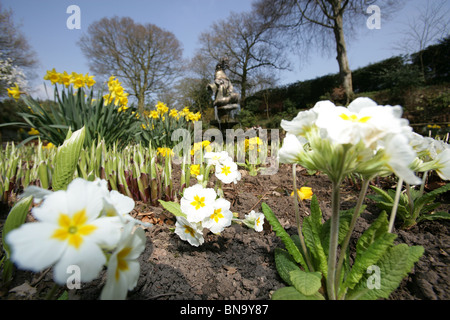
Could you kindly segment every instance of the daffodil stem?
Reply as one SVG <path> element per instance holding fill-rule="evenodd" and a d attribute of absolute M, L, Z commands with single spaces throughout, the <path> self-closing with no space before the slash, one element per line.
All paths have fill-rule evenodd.
<path fill-rule="evenodd" d="M 338 289 L 340 281 L 343 264 L 345 257 L 345 253 L 348 247 L 350 239 L 354 229 L 360 211 L 368 189 L 369 184 L 371 179 L 363 179 L 362 186 L 360 192 L 353 214 L 351 222 L 349 228 L 348 232 L 341 246 L 341 252 L 337 266 L 336 273 L 336 282 L 335 284 Z"/>
<path fill-rule="evenodd" d="M 298 201 L 297 189 L 296 176 L 296 164 L 293 164 L 292 171 L 293 176 L 294 198 L 294 203 L 296 219 L 297 228 L 301 246 L 304 254 L 309 271 L 314 271 L 314 269 L 309 256 L 308 250 L 307 250 L 303 235 L 300 221 L 300 217 Z"/>
<path fill-rule="evenodd" d="M 402 188 L 403 184 L 403 179 L 401 178 L 400 177 L 398 181 L 393 207 L 391 213 L 388 230 L 389 233 L 393 232 L 392 231 L 396 215 L 399 201 Z"/>

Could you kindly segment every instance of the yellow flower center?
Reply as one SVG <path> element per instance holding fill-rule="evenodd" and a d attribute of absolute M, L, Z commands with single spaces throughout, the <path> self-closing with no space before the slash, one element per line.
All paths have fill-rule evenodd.
<path fill-rule="evenodd" d="M 224 217 L 221 213 L 221 208 L 218 209 L 215 209 L 213 214 L 210 216 L 210 220 L 211 219 L 215 220 L 216 223 L 218 223 L 219 219 L 225 218 Z"/>
<path fill-rule="evenodd" d="M 230 167 L 224 166 L 222 167 L 222 171 L 221 173 L 226 175 L 224 176 L 228 176 L 228 174 L 231 174 L 231 170 Z"/>
<path fill-rule="evenodd" d="M 83 242 L 83 237 L 88 235 L 92 233 L 97 227 L 93 225 L 86 224 L 87 218 L 85 209 L 76 212 L 71 218 L 65 214 L 60 214 L 58 221 L 59 228 L 53 233 L 52 238 L 62 241 L 68 241 L 69 244 L 77 249 L 80 247 Z"/>
<path fill-rule="evenodd" d="M 261 222 L 260 219 L 260 217 L 258 217 L 256 221 L 256 226 L 259 226 Z"/>
<path fill-rule="evenodd" d="M 372 117 L 368 116 L 365 117 L 359 118 L 355 115 L 348 116 L 347 114 L 343 113 L 339 116 L 344 120 L 354 122 L 362 123 L 366 123 Z"/>
<path fill-rule="evenodd" d="M 124 247 L 117 255 L 117 266 L 115 274 L 116 281 L 118 281 L 120 276 L 120 272 L 123 271 L 127 271 L 129 268 L 127 260 L 126 262 L 126 257 L 128 256 L 132 249 L 133 248 L 128 247 Z"/>
<path fill-rule="evenodd" d="M 205 206 L 205 197 L 200 197 L 197 195 L 196 195 L 193 202 L 191 202 L 191 205 L 195 207 L 196 211 L 197 210 Z"/>
<path fill-rule="evenodd" d="M 185 233 L 189 233 L 193 238 L 195 234 L 195 230 L 194 232 L 193 228 L 190 227 L 186 225 L 184 226 L 185 230 Z"/>

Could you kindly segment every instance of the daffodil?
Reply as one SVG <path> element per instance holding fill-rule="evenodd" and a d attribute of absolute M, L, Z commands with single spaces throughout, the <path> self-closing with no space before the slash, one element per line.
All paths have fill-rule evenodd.
<path fill-rule="evenodd" d="M 230 160 L 227 160 L 220 164 L 216 165 L 216 169 L 215 173 L 216 177 L 224 183 L 230 183 L 234 182 L 235 184 L 241 179 L 241 175 L 238 169 L 238 167 L 236 163 Z"/>
<path fill-rule="evenodd" d="M 156 108 L 159 113 L 159 114 L 163 115 L 168 112 L 169 109 L 166 104 L 163 103 L 159 101 L 158 102 L 155 107 L 156 107 Z"/>
<path fill-rule="evenodd" d="M 158 111 L 154 110 L 152 110 L 151 112 L 150 110 L 150 114 L 149 117 L 153 119 L 158 119 L 159 117 Z"/>
<path fill-rule="evenodd" d="M 77 265 L 80 269 L 80 281 L 88 282 L 97 277 L 106 261 L 102 248 L 114 248 L 120 237 L 120 229 L 122 224 L 117 217 L 99 217 L 103 207 L 102 189 L 95 183 L 78 178 L 72 181 L 65 191 L 61 190 L 46 195 L 41 205 L 32 209 L 32 214 L 38 222 L 26 223 L 8 233 L 6 239 L 12 250 L 11 259 L 19 268 L 37 272 L 54 265 L 53 274 L 55 282 L 59 284 L 65 284 L 68 276 L 67 268 L 72 265 Z"/>
<path fill-rule="evenodd" d="M 307 200 L 311 199 L 313 195 L 312 188 L 308 187 L 303 187 L 299 189 L 297 189 L 298 200 L 299 199 L 300 201 Z M 294 196 L 294 192 L 293 193 L 292 191 L 291 196 Z"/>
<path fill-rule="evenodd" d="M 203 221 L 206 218 L 211 216 L 214 212 L 213 206 L 216 199 L 217 195 L 215 190 L 211 188 L 203 188 L 203 185 L 197 184 L 193 186 L 185 189 L 183 196 L 180 201 L 180 205 L 181 211 L 188 217 L 186 218 L 189 222 L 193 222 L 195 223 Z"/>
<path fill-rule="evenodd" d="M 175 109 L 171 109 L 169 113 L 169 116 L 175 118 L 179 117 L 178 116 L 178 111 Z"/>
<path fill-rule="evenodd" d="M 86 73 L 85 78 L 85 82 L 86 86 L 90 88 L 91 87 L 97 82 L 93 79 L 95 77 L 93 76 L 89 76 L 89 73 Z"/>
<path fill-rule="evenodd" d="M 70 86 L 72 78 L 72 75 L 68 74 L 65 70 L 60 76 L 58 82 L 58 83 L 63 84 L 67 89 Z"/>
<path fill-rule="evenodd" d="M 71 79 L 72 80 L 70 81 L 73 85 L 75 89 L 83 88 L 85 85 L 85 79 L 84 75 L 76 73 L 77 72 L 72 72 Z"/>
<path fill-rule="evenodd" d="M 48 143 L 44 146 L 41 148 L 48 149 L 52 149 L 57 147 L 52 143 L 50 142 Z"/>
<path fill-rule="evenodd" d="M 51 81 L 51 84 L 54 85 L 59 82 L 60 77 L 60 73 L 56 72 L 55 68 L 51 69 L 53 70 L 47 70 L 45 77 L 44 75 L 44 80 L 48 80 Z"/>
<path fill-rule="evenodd" d="M 169 148 L 163 147 L 159 147 L 161 148 L 157 148 L 157 154 L 162 155 L 164 157 L 166 157 L 168 155 L 173 155 L 173 150 Z"/>
<path fill-rule="evenodd" d="M 197 164 L 192 164 L 190 167 L 190 174 L 196 176 L 200 175 L 200 166 L 199 164 L 195 165 Z"/>
<path fill-rule="evenodd" d="M 230 226 L 233 217 L 233 213 L 230 210 L 231 203 L 224 198 L 220 198 L 215 201 L 213 206 L 214 210 L 213 214 L 206 218 L 202 223 L 203 227 L 208 228 L 212 232 L 216 234 L 222 232 L 224 228 Z"/>
<path fill-rule="evenodd" d="M 199 223 L 189 222 L 185 217 L 178 216 L 177 218 L 175 232 L 182 240 L 187 241 L 193 246 L 199 247 L 198 246 L 203 244 L 204 242 L 202 225 Z"/>
<path fill-rule="evenodd" d="M 30 128 L 32 129 L 28 131 L 28 134 L 33 135 L 38 135 L 40 134 L 38 130 L 34 128 Z"/>
<path fill-rule="evenodd" d="M 16 100 L 17 100 L 21 97 L 19 96 L 25 92 L 20 91 L 20 87 L 19 89 L 17 82 L 14 87 L 8 88 L 7 87 L 8 96 L 14 98 Z"/>
<path fill-rule="evenodd" d="M 125 225 L 125 226 L 117 247 L 110 257 L 108 263 L 107 276 L 106 283 L 102 290 L 100 298 L 103 300 L 123 300 L 126 298 L 127 292 L 135 288 L 140 274 L 140 266 L 138 258 L 145 248 L 146 239 L 144 230 L 142 228 L 138 228 L 132 233 L 133 224 L 129 223 Z"/>

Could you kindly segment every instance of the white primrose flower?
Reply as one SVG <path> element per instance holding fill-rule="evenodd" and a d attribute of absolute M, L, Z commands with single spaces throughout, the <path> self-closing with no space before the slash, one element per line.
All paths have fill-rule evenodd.
<path fill-rule="evenodd" d="M 193 246 L 197 246 L 204 244 L 203 232 L 201 223 L 192 223 L 183 217 L 179 216 L 177 218 L 175 232 L 182 240 L 187 241 Z"/>
<path fill-rule="evenodd" d="M 215 173 L 216 177 L 224 183 L 228 184 L 233 182 L 236 184 L 241 178 L 241 174 L 238 169 L 238 167 L 236 163 L 230 160 L 229 160 L 227 161 L 226 161 L 221 164 L 216 165 L 216 169 Z"/>
<path fill-rule="evenodd" d="M 102 290 L 100 298 L 103 300 L 125 300 L 128 291 L 134 289 L 138 280 L 140 272 L 140 266 L 138 260 L 138 258 L 145 248 L 146 239 L 144 230 L 139 227 L 133 233 L 132 230 L 134 223 L 127 223 L 124 228 L 118 246 L 110 257 L 108 262 L 107 277 L 106 283 Z"/>
<path fill-rule="evenodd" d="M 445 148 L 444 150 L 438 153 L 434 160 L 436 161 L 436 169 L 435 169 L 440 178 L 444 180 L 450 180 L 450 150 L 449 148 Z"/>
<path fill-rule="evenodd" d="M 122 221 L 124 223 L 128 222 L 128 221 L 148 227 L 154 226 L 149 223 L 145 223 L 139 220 L 135 219 L 129 214 L 135 207 L 135 203 L 133 199 L 115 190 L 108 191 L 108 183 L 105 179 L 97 179 L 93 181 L 102 189 L 103 193 L 103 199 L 104 205 L 102 215 L 110 217 L 118 216 Z"/>
<path fill-rule="evenodd" d="M 233 216 L 232 212 L 230 210 L 230 206 L 231 206 L 230 202 L 222 198 L 220 198 L 215 201 L 214 206 L 214 213 L 202 222 L 203 227 L 208 228 L 211 232 L 216 234 L 222 232 L 224 228 L 230 226 Z"/>
<path fill-rule="evenodd" d="M 306 137 L 307 133 L 315 127 L 315 123 L 320 112 L 325 112 L 330 109 L 336 106 L 330 101 L 321 101 L 316 103 L 316 104 L 312 109 L 304 111 L 299 112 L 297 116 L 291 121 L 283 120 L 281 122 L 281 126 L 285 131 L 298 137 Z"/>
<path fill-rule="evenodd" d="M 264 214 L 262 213 L 258 213 L 253 210 L 247 215 L 245 215 L 245 218 L 244 223 L 248 226 L 255 229 L 255 231 L 259 232 L 263 231 L 264 218 Z"/>
<path fill-rule="evenodd" d="M 307 140 L 302 137 L 298 138 L 295 134 L 287 133 L 285 138 L 284 138 L 282 147 L 280 149 L 278 154 L 279 162 L 288 164 L 299 163 L 304 152 L 304 145 Z"/>
<path fill-rule="evenodd" d="M 211 188 L 203 188 L 201 184 L 197 184 L 193 186 L 185 189 L 182 199 L 180 201 L 180 207 L 182 212 L 186 214 L 188 221 L 193 223 L 200 222 L 214 213 L 214 207 L 213 207 L 217 194 L 215 190 Z"/>
<path fill-rule="evenodd" d="M 6 239 L 12 250 L 11 259 L 19 268 L 37 272 L 53 265 L 54 281 L 59 284 L 65 284 L 68 276 L 67 267 L 71 265 L 77 265 L 81 271 L 81 282 L 88 282 L 97 277 L 106 261 L 102 248 L 114 248 L 119 240 L 122 224 L 117 217 L 99 217 L 103 207 L 102 189 L 94 183 L 78 178 L 70 183 L 66 191 L 62 190 L 47 195 L 41 205 L 32 209 L 32 213 L 38 222 L 27 223 L 7 234 Z"/>
<path fill-rule="evenodd" d="M 410 166 L 416 158 L 416 154 L 410 145 L 408 140 L 405 135 L 401 134 L 393 134 L 386 137 L 378 143 L 383 147 L 385 153 L 384 157 L 387 166 L 391 172 L 395 173 L 398 177 L 402 178 L 405 182 L 412 185 L 416 185 L 421 184 L 421 179 L 417 177 L 414 173 L 410 168 Z"/>
<path fill-rule="evenodd" d="M 322 131 L 327 133 L 326 137 L 332 141 L 339 144 L 351 144 L 355 145 L 362 141 L 366 147 L 376 149 L 378 141 L 389 134 L 405 133 L 406 129 L 412 130 L 408 125 L 407 120 L 401 118 L 402 110 L 400 106 L 378 106 L 375 102 L 368 98 L 357 98 L 347 107 L 337 106 L 333 108 L 328 108 L 323 112 L 319 112 L 316 124 Z"/>
<path fill-rule="evenodd" d="M 232 159 L 229 155 L 227 151 L 223 151 L 219 152 L 207 152 L 204 157 L 207 161 L 207 165 L 216 165 L 221 164 L 228 161 L 232 161 Z"/>

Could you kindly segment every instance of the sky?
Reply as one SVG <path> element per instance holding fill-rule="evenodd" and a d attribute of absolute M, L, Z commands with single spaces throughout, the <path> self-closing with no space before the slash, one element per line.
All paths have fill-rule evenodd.
<path fill-rule="evenodd" d="M 200 34 L 208 29 L 215 21 L 228 19 L 233 12 L 250 11 L 252 0 L 0 0 L 3 9 L 12 9 L 15 23 L 20 25 L 20 29 L 35 52 L 40 63 L 36 71 L 38 78 L 32 85 L 38 88 L 37 96 L 42 98 L 43 78 L 47 70 L 54 68 L 58 71 L 85 73 L 89 72 L 88 62 L 77 43 L 80 37 L 92 22 L 97 21 L 104 17 L 124 16 L 131 17 L 136 23 L 151 23 L 174 34 L 182 44 L 184 58 L 189 59 L 199 47 L 198 39 Z M 383 21 L 383 7 L 380 8 L 381 25 L 379 29 L 369 29 L 364 22 L 357 30 L 357 37 L 348 44 L 348 55 L 351 70 L 400 54 L 393 49 L 395 43 L 401 41 L 402 36 L 399 31 L 407 20 L 413 18 L 420 6 L 424 4 L 424 0 L 408 0 L 406 6 L 388 21 Z M 330 56 L 323 56 L 318 52 L 312 51 L 309 59 L 301 62 L 298 56 L 292 55 L 291 59 L 293 66 L 292 70 L 279 73 L 279 84 L 284 85 L 338 72 L 338 66 L 334 53 Z M 80 29 L 69 29 L 66 24 L 73 12 L 66 13 L 69 5 L 77 5 L 80 9 Z M 446 6 L 450 7 L 450 1 L 446 1 Z M 212 79 L 215 70 L 211 70 Z"/>

